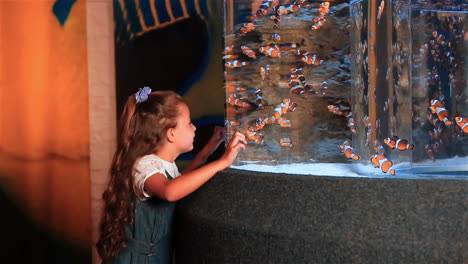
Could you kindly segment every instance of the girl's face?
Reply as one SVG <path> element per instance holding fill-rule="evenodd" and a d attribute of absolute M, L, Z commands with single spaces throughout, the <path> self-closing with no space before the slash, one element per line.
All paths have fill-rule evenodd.
<path fill-rule="evenodd" d="M 179 103 L 178 110 L 179 114 L 177 118 L 177 124 L 173 131 L 174 133 L 176 146 L 180 152 L 180 153 L 184 153 L 193 150 L 193 142 L 194 140 L 196 127 L 191 123 L 190 111 L 187 105 L 183 103 Z"/>

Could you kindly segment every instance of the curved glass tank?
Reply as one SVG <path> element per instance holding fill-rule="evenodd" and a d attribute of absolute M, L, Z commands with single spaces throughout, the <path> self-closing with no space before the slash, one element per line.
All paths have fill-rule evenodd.
<path fill-rule="evenodd" d="M 355 118 L 357 132 L 353 139 L 353 145 L 357 152 L 364 157 L 355 168 L 360 174 L 381 175 L 385 174 L 410 176 L 421 174 L 468 175 L 467 100 L 468 93 L 466 62 L 468 47 L 468 37 L 465 33 L 467 26 L 467 5 L 460 1 L 394 1 L 369 0 L 351 2 L 351 43 L 353 82 L 353 114 Z"/>
<path fill-rule="evenodd" d="M 225 0 L 225 46 L 223 53 L 225 72 L 226 110 L 225 124 L 229 135 L 237 131 L 244 133 L 249 141 L 246 150 L 241 152 L 233 167 L 250 170 L 340 176 L 411 175 L 420 171 L 447 171 L 452 174 L 467 174 L 467 136 L 463 133 L 465 118 L 458 122 L 455 117 L 466 118 L 466 71 L 464 66 L 467 49 L 467 37 L 463 32 L 466 24 L 461 5 L 450 5 L 451 11 L 440 11 L 442 6 L 431 7 L 404 1 L 343 1 L 275 0 Z M 414 55 L 420 46 L 434 37 L 427 23 L 432 23 L 433 27 L 443 26 L 450 27 L 446 22 L 435 22 L 446 17 L 455 17 L 453 35 L 464 36 L 451 39 L 450 62 L 456 61 L 458 65 L 451 70 L 449 65 L 438 65 L 440 83 L 431 86 L 424 82 L 434 82 L 428 76 L 428 69 L 433 69 L 435 61 L 429 55 L 435 52 L 430 47 L 418 57 Z M 438 143 L 431 136 L 432 127 L 426 113 L 433 99 L 445 102 L 452 124 L 444 123 L 440 126 L 446 132 L 436 132 L 441 138 Z M 435 117 L 440 112 L 439 105 L 434 104 Z M 449 30 L 440 30 L 448 38 Z M 454 76 L 450 84 L 447 76 Z M 435 95 L 436 90 L 441 90 L 441 95 Z M 435 155 L 430 156 L 430 148 Z"/>

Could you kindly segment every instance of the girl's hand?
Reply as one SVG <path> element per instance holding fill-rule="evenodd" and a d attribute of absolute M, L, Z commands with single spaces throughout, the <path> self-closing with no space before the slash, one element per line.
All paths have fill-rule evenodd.
<path fill-rule="evenodd" d="M 225 131 L 224 127 L 219 126 L 215 126 L 214 129 L 213 133 L 210 139 L 204 148 L 205 148 L 206 152 L 210 155 L 219 147 L 220 143 L 224 141 L 225 139 Z"/>
<path fill-rule="evenodd" d="M 245 135 L 239 132 L 235 132 L 235 133 L 226 147 L 226 149 L 223 155 L 220 159 L 226 162 L 226 167 L 229 167 L 234 161 L 238 154 L 241 149 L 245 149 L 245 144 L 246 146 L 247 142 L 245 138 Z"/>

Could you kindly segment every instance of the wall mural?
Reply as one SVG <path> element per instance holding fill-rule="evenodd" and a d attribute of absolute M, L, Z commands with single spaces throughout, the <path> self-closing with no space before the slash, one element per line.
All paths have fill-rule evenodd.
<path fill-rule="evenodd" d="M 211 0 L 142 0 L 138 1 L 130 0 L 114 0 L 114 10 L 116 53 L 117 110 L 120 114 L 127 97 L 142 87 L 149 86 L 154 90 L 172 90 L 177 92 L 185 98 L 190 106 L 193 122 L 197 127 L 197 142 L 202 142 L 210 133 L 213 125 L 223 125 L 224 111 L 223 70 L 221 55 L 222 43 L 222 1 Z M 190 159 L 191 154 L 180 156 L 180 160 Z M 194 147 L 194 153 L 198 148 L 197 143 Z"/>

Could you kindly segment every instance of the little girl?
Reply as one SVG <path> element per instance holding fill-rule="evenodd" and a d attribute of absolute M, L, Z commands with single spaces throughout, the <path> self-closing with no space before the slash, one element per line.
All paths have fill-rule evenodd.
<path fill-rule="evenodd" d="M 172 251 L 172 223 L 175 206 L 174 202 L 190 194 L 210 179 L 218 172 L 230 166 L 240 150 L 245 148 L 246 141 L 243 134 L 235 133 L 221 158 L 205 165 L 206 160 L 224 139 L 223 129 L 219 127 L 215 128 L 214 133 L 208 143 L 180 174 L 174 161 L 180 154 L 192 150 L 196 127 L 191 122 L 189 108 L 182 98 L 172 91 L 152 92 L 147 86 L 128 98 L 119 123 L 119 140 L 110 171 L 110 180 L 103 195 L 104 203 L 104 212 L 100 227 L 100 238 L 97 244 L 97 249 L 104 263 L 171 263 Z"/>

